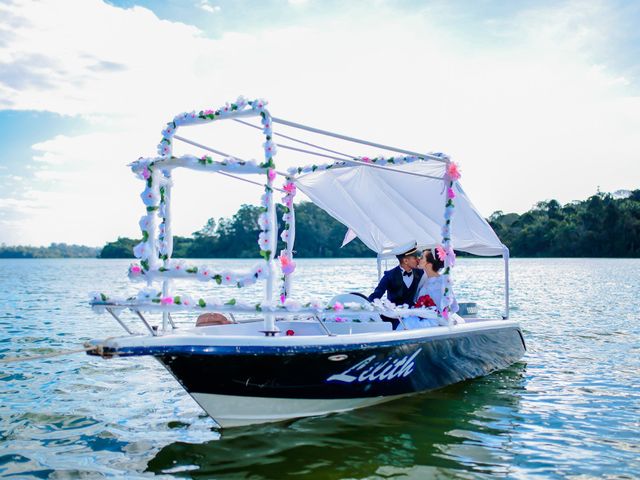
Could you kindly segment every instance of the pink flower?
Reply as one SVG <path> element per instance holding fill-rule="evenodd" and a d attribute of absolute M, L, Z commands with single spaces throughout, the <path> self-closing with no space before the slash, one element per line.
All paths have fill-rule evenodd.
<path fill-rule="evenodd" d="M 454 250 L 449 245 L 446 250 L 446 256 L 448 260 L 450 266 L 454 266 L 455 264 L 456 256 Z"/>
<path fill-rule="evenodd" d="M 368 157 L 360 157 L 362 158 L 360 159 L 366 163 L 371 163 L 371 159 Z"/>
<path fill-rule="evenodd" d="M 164 305 L 170 305 L 174 303 L 174 301 L 172 297 L 163 297 L 161 300 L 161 304 Z"/>
<path fill-rule="evenodd" d="M 291 195 L 295 195 L 296 191 L 296 187 L 294 183 L 293 182 L 289 182 L 285 184 L 283 188 L 285 191 L 286 192 Z"/>
<path fill-rule="evenodd" d="M 457 196 L 456 195 L 453 189 L 449 187 L 448 189 L 447 187 L 447 198 L 449 199 L 453 199 Z"/>
<path fill-rule="evenodd" d="M 284 252 L 282 252 L 279 257 L 282 272 L 286 275 L 292 274 L 295 270 L 296 266 L 295 262 Z"/>
<path fill-rule="evenodd" d="M 280 296 L 280 300 L 281 304 L 284 304 L 286 300 L 286 296 L 285 294 L 281 294 Z"/>
<path fill-rule="evenodd" d="M 450 162 L 447 167 L 447 175 L 452 179 L 450 180 L 456 181 L 459 179 L 461 175 L 458 166 L 455 162 Z"/>
<path fill-rule="evenodd" d="M 268 172 L 268 178 L 271 182 L 272 181 L 276 178 L 276 171 L 273 169 L 269 169 Z"/>
<path fill-rule="evenodd" d="M 134 264 L 130 266 L 130 273 L 134 275 L 138 275 L 141 274 L 142 270 L 140 266 Z"/>
<path fill-rule="evenodd" d="M 342 303 L 338 302 L 336 302 L 333 306 L 333 310 L 337 312 L 344 310 L 344 306 Z"/>
<path fill-rule="evenodd" d="M 335 322 L 341 322 L 339 323 L 346 322 L 346 319 L 342 317 L 336 316 L 335 318 Z"/>
<path fill-rule="evenodd" d="M 446 252 L 444 248 L 440 245 L 439 245 L 435 247 L 437 257 L 443 262 L 446 256 Z"/>
<path fill-rule="evenodd" d="M 145 165 L 142 171 L 142 175 L 145 180 L 147 180 L 150 176 L 151 175 L 149 170 L 147 166 L 148 165 Z"/>

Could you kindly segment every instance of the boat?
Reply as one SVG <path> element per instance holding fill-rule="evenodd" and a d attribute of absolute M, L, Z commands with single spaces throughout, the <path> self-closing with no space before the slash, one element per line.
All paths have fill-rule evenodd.
<path fill-rule="evenodd" d="M 90 304 L 97 313 L 108 313 L 126 330 L 126 335 L 87 342 L 88 354 L 106 358 L 150 356 L 156 358 L 220 427 L 227 428 L 352 410 L 443 387 L 505 368 L 522 358 L 527 348 L 519 324 L 509 317 L 509 252 L 461 188 L 459 167 L 446 154 L 414 152 L 315 128 L 271 116 L 265 100 L 240 98 L 219 108 L 179 114 L 165 125 L 156 156 L 140 158 L 129 165 L 143 183 L 144 214 L 140 221 L 142 241 L 133 248 L 138 261 L 129 267 L 129 279 L 144 286 L 128 298 L 93 291 Z M 378 276 L 382 275 L 382 265 L 406 243 L 437 250 L 445 265 L 442 298 L 437 306 L 413 308 L 379 299 L 372 302 L 350 291 L 330 299 L 307 299 L 294 295 L 295 196 L 298 190 L 349 229 L 345 241 L 356 236 L 377 255 Z M 244 271 L 221 271 L 172 259 L 171 202 L 174 169 L 188 169 L 222 174 L 234 180 L 252 181 L 265 190 L 260 203 L 258 249 L 260 256 L 253 267 Z M 505 310 L 498 318 L 479 318 L 470 307 L 463 316 L 455 312 L 453 289 L 455 251 L 504 258 Z M 181 132 L 191 125 L 215 124 L 229 120 L 262 131 L 264 161 L 242 159 L 183 137 Z M 175 294 L 172 282 L 181 280 L 242 287 L 264 282 L 264 296 L 258 301 Z M 390 156 L 357 157 L 274 130 L 274 125 L 394 153 Z M 314 157 L 321 162 L 278 170 L 274 159 L 279 148 Z M 207 152 L 203 155 L 173 155 L 173 145 L 178 141 Z M 215 322 L 177 325 L 174 318 L 179 312 Z M 127 312 L 139 319 L 146 333 L 138 335 L 122 317 Z M 406 318 L 430 319 L 423 328 L 408 328 Z M 281 192 L 283 213 L 279 229 L 274 196 Z M 384 319 L 397 319 L 398 329 Z M 277 252 L 278 233 L 284 247 Z"/>

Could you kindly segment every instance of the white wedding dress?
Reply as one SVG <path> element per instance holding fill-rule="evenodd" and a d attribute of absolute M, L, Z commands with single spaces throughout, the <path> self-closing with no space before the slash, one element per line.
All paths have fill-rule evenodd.
<path fill-rule="evenodd" d="M 438 306 L 442 298 L 443 284 L 445 277 L 441 276 L 428 277 L 425 273 L 421 278 L 415 296 L 414 301 L 425 295 L 429 295 Z M 422 328 L 440 325 L 438 318 L 421 318 L 412 316 L 404 318 L 403 321 L 408 329 Z M 451 308 L 451 312 L 457 312 L 458 306 L 454 296 Z M 454 313 L 451 315 L 455 318 L 455 323 L 464 323 L 463 319 Z"/>

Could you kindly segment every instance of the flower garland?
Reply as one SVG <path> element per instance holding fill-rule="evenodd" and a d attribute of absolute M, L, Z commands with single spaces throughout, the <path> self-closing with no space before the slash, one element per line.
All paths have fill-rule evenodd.
<path fill-rule="evenodd" d="M 444 179 L 444 185 L 446 189 L 446 200 L 444 216 L 445 221 L 442 230 L 442 246 L 437 248 L 437 255 L 444 263 L 441 304 L 439 308 L 440 313 L 443 318 L 448 321 L 451 313 L 454 313 L 459 309 L 454 299 L 452 289 L 451 269 L 455 264 L 455 253 L 451 241 L 451 220 L 455 212 L 454 200 L 456 196 L 454 189 L 454 184 L 458 181 L 461 175 L 456 163 L 449 161 L 447 163 Z"/>
<path fill-rule="evenodd" d="M 377 165 L 399 165 L 412 163 L 426 159 L 424 157 L 416 156 L 402 156 L 400 157 L 359 157 L 355 159 L 361 162 Z M 315 165 L 317 164 L 308 165 L 301 167 L 293 167 L 288 169 L 287 173 L 292 176 L 296 175 L 309 173 L 317 171 L 323 171 L 335 168 L 343 167 L 353 165 L 348 161 L 336 161 L 332 163 Z M 430 155 L 438 157 L 444 160 L 448 160 L 448 156 L 442 153 L 431 153 Z"/>
<path fill-rule="evenodd" d="M 158 171 L 158 164 L 168 165 L 171 161 L 186 166 L 213 166 L 214 170 L 223 168 L 231 170 L 246 169 L 250 171 L 258 170 L 267 172 L 267 182 L 261 205 L 265 215 L 261 220 L 261 231 L 259 235 L 260 255 L 267 260 L 273 258 L 275 236 L 270 232 L 275 228 L 272 224 L 270 209 L 273 205 L 271 196 L 273 192 L 272 186 L 275 175 L 273 158 L 277 149 L 272 139 L 271 117 L 266 108 L 267 102 L 261 99 L 250 101 L 241 96 L 233 103 L 228 103 L 216 110 L 203 110 L 199 112 L 182 113 L 174 117 L 162 131 L 162 137 L 157 149 L 161 157 L 152 159 L 142 158 L 131 164 L 132 171 L 146 181 L 146 187 L 141 196 L 148 212 L 139 222 L 142 233 L 142 241 L 134 247 L 134 256 L 140 260 L 140 265 L 144 271 L 155 270 L 156 258 L 164 260 L 166 268 L 172 252 L 172 236 L 170 230 L 170 220 L 167 215 L 169 193 L 171 186 L 170 170 Z M 206 123 L 222 118 L 230 118 L 250 108 L 260 116 L 266 141 L 263 145 L 266 160 L 258 165 L 254 162 L 227 158 L 221 162 L 215 162 L 206 155 L 197 160 L 194 156 L 172 157 L 173 147 L 173 138 L 178 128 L 182 126 Z M 158 239 L 153 235 L 158 227 Z M 157 216 L 161 220 L 157 228 Z"/>
<path fill-rule="evenodd" d="M 371 304 L 363 304 L 354 302 L 327 304 L 317 299 L 312 299 L 304 303 L 288 298 L 285 303 L 264 301 L 257 303 L 245 302 L 232 298 L 226 301 L 213 297 L 193 297 L 189 295 L 163 295 L 162 291 L 149 287 L 139 291 L 136 295 L 125 298 L 113 298 L 101 292 L 91 292 L 90 297 L 90 303 L 94 311 L 101 314 L 108 308 L 119 310 L 127 308 L 134 310 L 155 312 L 176 311 L 189 311 L 200 312 L 205 311 L 251 313 L 260 312 L 270 312 L 284 314 L 307 314 L 329 320 L 340 322 L 351 320 L 356 322 L 365 319 L 376 322 L 375 315 L 383 314 L 403 317 L 408 316 L 418 316 L 422 318 L 437 318 L 437 314 L 428 308 L 417 308 L 397 307 L 385 301 L 378 300 Z"/>
<path fill-rule="evenodd" d="M 296 265 L 293 259 L 293 248 L 295 236 L 295 221 L 293 205 L 294 198 L 296 194 L 296 187 L 291 178 L 287 177 L 283 188 L 285 192 L 282 202 L 284 208 L 284 212 L 282 216 L 284 227 L 280 237 L 286 245 L 285 250 L 281 251 L 279 258 L 282 275 L 281 279 L 280 302 L 284 305 L 290 293 L 291 275 L 295 272 Z"/>
<path fill-rule="evenodd" d="M 202 281 L 214 281 L 219 285 L 234 285 L 240 288 L 254 284 L 260 279 L 266 278 L 268 269 L 265 261 L 258 263 L 251 268 L 249 272 L 242 272 L 226 271 L 216 272 L 206 266 L 202 266 L 186 265 L 183 261 L 177 260 L 171 260 L 167 266 L 163 266 L 156 270 L 148 271 L 144 270 L 141 265 L 135 264 L 131 264 L 128 270 L 128 277 L 133 281 L 145 281 L 149 282 L 159 279 L 165 280 L 171 278 L 185 278 Z"/>

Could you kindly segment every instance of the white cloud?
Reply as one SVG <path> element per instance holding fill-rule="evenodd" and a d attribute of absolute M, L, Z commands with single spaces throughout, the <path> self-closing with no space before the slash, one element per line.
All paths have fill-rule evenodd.
<path fill-rule="evenodd" d="M 195 5 L 200 9 L 209 13 L 216 13 L 221 11 L 221 7 L 217 5 L 213 5 L 207 0 L 201 0 L 200 2 Z"/>
<path fill-rule="evenodd" d="M 41 202 L 48 213 L 31 212 L 21 225 L 21 236 L 34 242 L 67 241 L 96 244 L 120 235 L 136 235 L 141 206 L 138 197 L 140 186 L 123 165 L 138 157 L 153 155 L 163 123 L 182 110 L 216 107 L 240 94 L 268 97 L 272 114 L 330 130 L 421 151 L 446 151 L 462 164 L 465 188 L 486 216 L 496 209 L 523 211 L 539 200 L 554 197 L 563 202 L 593 194 L 598 184 L 603 191 L 637 187 L 640 120 L 640 100 L 627 94 L 628 79 L 595 64 L 583 52 L 610 29 L 600 3 L 583 3 L 573 16 L 570 8 L 524 12 L 508 25 L 497 25 L 507 47 L 479 48 L 444 28 L 427 11 L 407 15 L 381 7 L 366 12 L 354 8 L 321 23 L 279 28 L 262 27 L 249 33 L 229 32 L 211 40 L 192 26 L 161 20 L 145 8 L 120 9 L 93 0 L 0 6 L 24 22 L 16 22 L 14 39 L 0 48 L 0 97 L 14 109 L 44 109 L 63 114 L 82 115 L 95 123 L 95 133 L 81 136 L 60 136 L 36 145 L 35 173 L 38 184 L 31 201 Z M 241 201 L 254 202 L 254 187 L 179 172 L 175 185 L 175 233 L 188 234 L 200 227 L 209 216 L 229 215 Z M 260 156 L 258 136 L 237 133 L 231 126 L 213 125 L 180 133 L 243 157 Z M 309 163 L 313 160 L 281 151 L 278 164 Z M 378 153 L 369 149 L 340 145 L 350 155 Z"/>

